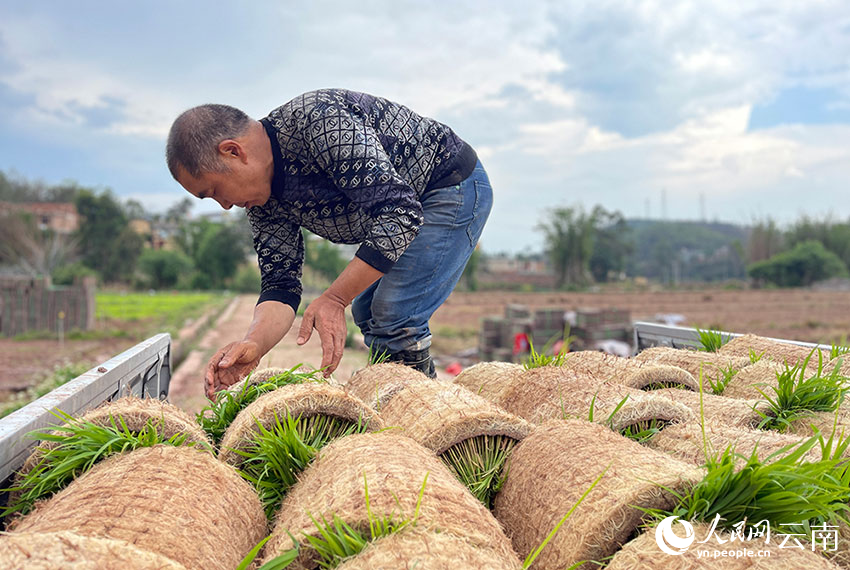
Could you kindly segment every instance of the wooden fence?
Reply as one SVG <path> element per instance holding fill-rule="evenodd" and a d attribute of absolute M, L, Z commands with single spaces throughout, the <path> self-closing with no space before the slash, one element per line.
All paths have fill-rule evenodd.
<path fill-rule="evenodd" d="M 9 337 L 32 331 L 47 331 L 58 332 L 60 327 L 66 332 L 73 329 L 86 330 L 93 329 L 95 322 L 95 278 L 87 277 L 73 286 L 53 286 L 45 279 L 15 278 L 0 278 L 0 336 Z"/>

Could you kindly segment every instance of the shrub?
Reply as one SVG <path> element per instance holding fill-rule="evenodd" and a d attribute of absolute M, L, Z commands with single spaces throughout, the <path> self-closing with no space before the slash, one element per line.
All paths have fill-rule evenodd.
<path fill-rule="evenodd" d="M 142 276 L 142 283 L 145 288 L 166 289 L 175 287 L 182 276 L 192 270 L 193 264 L 190 258 L 183 253 L 175 251 L 146 249 L 141 255 L 138 262 L 138 270 Z"/>
<path fill-rule="evenodd" d="M 748 267 L 748 273 L 754 280 L 777 285 L 781 287 L 792 287 L 807 286 L 817 281 L 835 277 L 848 277 L 848 268 L 836 254 L 827 250 L 820 241 L 809 240 L 798 244 L 792 249 L 776 255 L 767 260 L 754 263 Z"/>

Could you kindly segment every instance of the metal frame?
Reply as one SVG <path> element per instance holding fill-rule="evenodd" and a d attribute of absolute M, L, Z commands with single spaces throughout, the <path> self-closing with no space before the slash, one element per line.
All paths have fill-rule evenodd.
<path fill-rule="evenodd" d="M 639 352 L 645 348 L 656 346 L 666 346 L 676 348 L 697 348 L 701 346 L 697 330 L 693 328 L 663 325 L 649 322 L 634 322 L 634 341 L 635 351 Z M 777 341 L 812 348 L 820 348 L 824 350 L 831 350 L 830 346 L 820 344 L 767 337 Z M 741 334 L 721 331 L 723 337 L 733 338 L 741 336 Z"/>
<path fill-rule="evenodd" d="M 153 336 L 81 375 L 33 402 L 0 420 L 0 481 L 4 481 L 16 470 L 22 466 L 36 442 L 26 436 L 33 431 L 60 424 L 61 420 L 51 412 L 57 410 L 76 416 L 107 401 L 123 395 L 167 399 L 171 375 L 171 338 L 168 333 Z"/>

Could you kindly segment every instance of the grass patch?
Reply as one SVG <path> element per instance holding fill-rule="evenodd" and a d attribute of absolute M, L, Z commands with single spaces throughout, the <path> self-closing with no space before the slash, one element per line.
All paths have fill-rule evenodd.
<path fill-rule="evenodd" d="M 513 448 L 517 442 L 512 438 L 500 435 L 492 436 L 484 435 L 470 438 L 452 446 L 439 457 L 452 471 L 455 475 L 488 509 L 492 509 L 494 498 L 503 485 L 507 475 L 505 464 Z"/>
<path fill-rule="evenodd" d="M 823 353 L 816 349 L 818 354 L 818 364 L 817 371 L 807 378 L 807 367 L 815 351 L 810 352 L 804 361 L 793 366 L 785 365 L 785 369 L 777 374 L 777 386 L 771 387 L 772 395 L 759 388 L 759 393 L 768 401 L 768 411 L 759 412 L 763 419 L 757 426 L 761 429 L 772 429 L 784 432 L 795 421 L 812 415 L 817 412 L 835 412 L 850 389 L 847 377 L 840 374 L 838 365 L 831 372 L 825 375 Z"/>
<path fill-rule="evenodd" d="M 217 446 L 220 442 L 227 429 L 239 413 L 243 409 L 256 400 L 263 394 L 273 391 L 285 385 L 309 382 L 327 382 L 324 378 L 319 377 L 319 371 L 301 372 L 296 372 L 301 363 L 281 374 L 274 376 L 259 384 L 251 384 L 249 376 L 240 390 L 235 392 L 225 391 L 219 392 L 217 399 L 206 406 L 196 415 L 196 420 Z"/>
<path fill-rule="evenodd" d="M 151 293 L 98 291 L 96 295 L 96 318 L 101 322 L 135 323 L 143 326 L 146 330 L 159 332 L 166 331 L 174 333 L 184 326 L 187 320 L 199 317 L 207 308 L 219 306 L 223 307 L 233 296 L 228 293 L 198 292 L 161 292 Z"/>
<path fill-rule="evenodd" d="M 713 395 L 722 395 L 728 385 L 737 373 L 739 371 L 731 365 L 724 368 L 718 367 L 719 376 L 716 380 L 709 376 L 706 376 L 709 386 Z M 701 367 L 700 373 L 702 377 L 703 371 Z"/>
<path fill-rule="evenodd" d="M 84 363 L 77 363 L 75 364 L 68 364 L 55 367 L 52 373 L 40 380 L 33 386 L 23 391 L 16 394 L 8 401 L 0 405 L 0 419 L 23 407 L 89 370 L 91 365 Z"/>
<path fill-rule="evenodd" d="M 356 423 L 339 418 L 321 415 L 304 418 L 300 417 L 294 418 L 287 414 L 282 419 L 276 415 L 270 429 L 257 422 L 259 431 L 247 445 L 244 450 L 232 450 L 245 459 L 240 468 L 240 474 L 256 487 L 267 516 L 271 520 L 289 488 L 297 482 L 297 477 L 315 457 L 319 450 L 330 441 L 354 433 L 362 433 L 368 430 L 365 421 Z"/>
<path fill-rule="evenodd" d="M 29 435 L 40 441 L 55 443 L 52 447 L 42 446 L 35 448 L 43 453 L 35 467 L 26 474 L 17 486 L 2 491 L 20 491 L 19 499 L 4 508 L 0 515 L 4 517 L 13 513 L 24 514 L 31 510 L 36 500 L 51 495 L 63 488 L 79 475 L 89 470 L 97 462 L 111 455 L 160 444 L 195 446 L 196 442 L 187 442 L 185 433 L 164 438 L 159 431 L 161 421 L 149 420 L 140 432 L 131 431 L 122 417 L 110 417 L 109 425 L 99 425 L 73 417 L 63 412 L 51 412 L 64 423 L 57 433 L 45 430 L 36 431 Z"/>

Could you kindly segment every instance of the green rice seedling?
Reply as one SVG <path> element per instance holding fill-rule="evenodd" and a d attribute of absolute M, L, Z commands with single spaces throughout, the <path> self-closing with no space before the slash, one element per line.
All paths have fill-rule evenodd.
<path fill-rule="evenodd" d="M 655 418 L 652 418 L 627 426 L 619 431 L 621 435 L 642 444 L 648 441 L 668 425 L 671 423 L 667 421 Z"/>
<path fill-rule="evenodd" d="M 830 351 L 830 359 L 834 359 L 848 354 L 850 351 L 850 346 L 847 346 L 846 336 L 844 337 L 840 343 L 832 343 Z"/>
<path fill-rule="evenodd" d="M 131 451 L 138 448 L 164 444 L 178 446 L 206 445 L 186 441 L 186 435 L 181 433 L 165 438 L 159 432 L 160 423 L 150 419 L 140 432 L 135 432 L 129 429 L 123 417 L 110 417 L 109 425 L 100 425 L 75 418 L 61 411 L 52 412 L 64 425 L 55 433 L 42 429 L 29 435 L 42 442 L 49 442 L 56 445 L 35 448 L 42 454 L 38 462 L 21 480 L 15 487 L 1 490 L 20 492 L 18 499 L 4 508 L 0 514 L 0 518 L 15 513 L 26 514 L 37 500 L 51 495 L 65 487 L 78 476 L 92 468 L 95 463 L 113 454 Z"/>
<path fill-rule="evenodd" d="M 563 347 L 556 355 L 548 355 L 545 347 L 541 353 L 537 353 L 534 348 L 533 343 L 529 338 L 529 355 L 523 365 L 526 370 L 536 368 L 547 366 L 563 366 L 566 362 L 566 352 Z"/>
<path fill-rule="evenodd" d="M 523 365 L 526 370 L 546 366 L 562 366 L 566 363 L 567 355 L 571 345 L 577 337 L 570 335 L 570 327 L 566 324 L 562 340 L 562 345 L 557 354 L 551 355 L 549 354 L 557 337 L 554 338 L 545 344 L 541 353 L 537 353 L 534 348 L 533 343 L 529 337 L 529 355 Z"/>
<path fill-rule="evenodd" d="M 716 381 L 712 377 L 707 377 L 708 382 L 711 389 L 712 394 L 717 395 L 722 395 L 729 383 L 739 371 L 730 365 L 726 367 L 717 369 L 720 374 Z M 703 373 L 702 368 L 701 366 L 700 372 L 701 376 Z"/>
<path fill-rule="evenodd" d="M 355 423 L 340 418 L 322 415 L 294 418 L 286 413 L 282 419 L 276 415 L 271 428 L 266 428 L 258 421 L 258 432 L 243 450 L 232 450 L 244 458 L 239 473 L 256 487 L 267 516 L 271 519 L 289 488 L 297 482 L 297 477 L 315 457 L 319 450 L 331 441 L 353 433 L 362 433 L 367 431 L 367 423 L 360 421 Z"/>
<path fill-rule="evenodd" d="M 373 365 L 382 363 L 389 362 L 390 355 L 389 350 L 385 348 L 379 351 L 375 348 L 374 344 L 369 346 L 368 357 L 368 365 Z"/>
<path fill-rule="evenodd" d="M 749 351 L 749 359 L 751 364 L 753 364 L 759 361 L 763 358 L 764 354 L 764 352 L 760 353 L 757 353 L 754 349 L 750 348 Z"/>
<path fill-rule="evenodd" d="M 817 371 L 807 379 L 807 366 L 814 353 L 814 349 L 804 361 L 793 366 L 786 365 L 783 371 L 777 373 L 777 386 L 771 388 L 773 395 L 759 389 L 760 394 L 768 401 L 768 409 L 760 414 L 763 418 L 758 427 L 762 429 L 774 429 L 783 432 L 794 421 L 811 415 L 816 412 L 835 412 L 850 389 L 849 379 L 841 374 L 838 366 L 825 375 L 822 351 L 818 350 L 818 364 Z"/>
<path fill-rule="evenodd" d="M 730 338 L 728 335 L 724 336 L 721 331 L 708 329 L 709 330 L 702 330 L 696 327 L 696 330 L 700 344 L 699 350 L 709 352 L 717 352 L 724 344 L 728 342 Z"/>
<path fill-rule="evenodd" d="M 677 505 L 670 510 L 645 510 L 657 521 L 670 516 L 680 516 L 683 520 L 710 522 L 717 520 L 720 528 L 730 528 L 741 520 L 766 521 L 775 526 L 789 524 L 806 526 L 847 520 L 850 497 L 850 465 L 839 455 L 846 447 L 846 441 L 824 443 L 822 436 L 818 435 L 800 443 L 790 445 L 774 453 L 763 461 L 759 459 L 756 450 L 748 457 L 737 455 L 730 446 L 718 455 L 709 457 L 704 478 L 683 495 L 668 489 L 677 499 Z M 832 448 L 820 461 L 807 461 L 804 455 L 820 441 L 823 449 Z M 745 460 L 744 466 L 739 466 L 739 460 Z"/>
<path fill-rule="evenodd" d="M 499 435 L 493 436 L 484 435 L 467 439 L 449 448 L 440 457 L 456 476 L 488 509 L 492 509 L 493 499 L 503 485 L 507 475 L 505 464 L 516 442 L 513 438 Z"/>
<path fill-rule="evenodd" d="M 264 394 L 275 390 L 285 385 L 309 382 L 323 382 L 327 381 L 318 375 L 318 371 L 302 372 L 295 371 L 302 365 L 298 364 L 291 369 L 279 375 L 273 376 L 266 381 L 258 384 L 250 384 L 250 380 L 245 382 L 241 389 L 237 392 L 223 391 L 219 393 L 218 398 L 200 411 L 196 416 L 196 420 L 217 446 L 220 443 L 227 429 L 239 413 L 246 407 Z"/>

